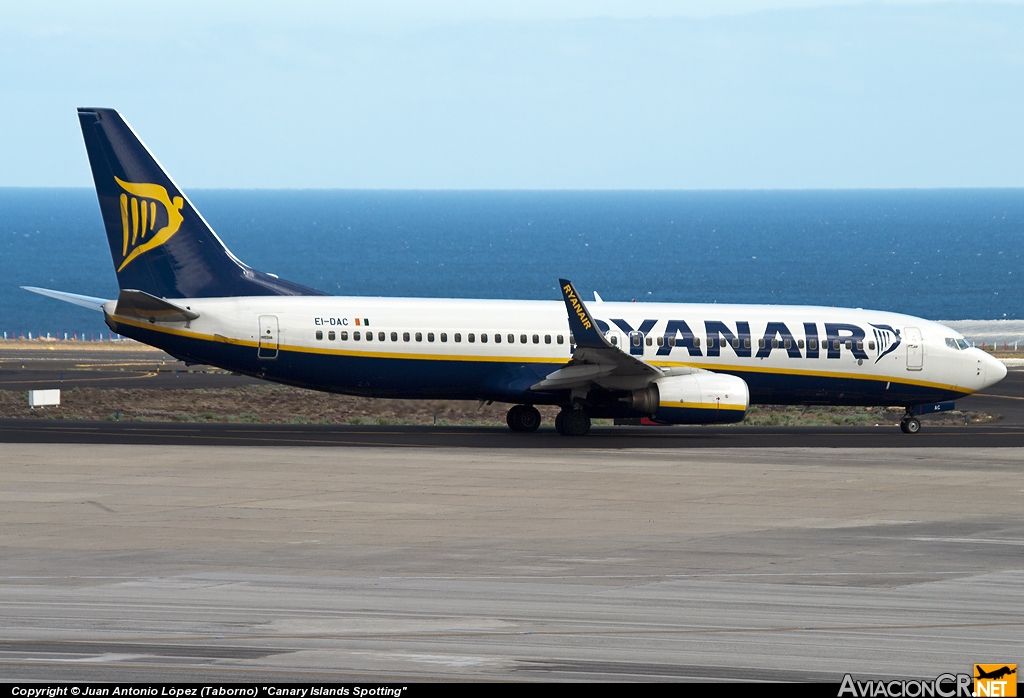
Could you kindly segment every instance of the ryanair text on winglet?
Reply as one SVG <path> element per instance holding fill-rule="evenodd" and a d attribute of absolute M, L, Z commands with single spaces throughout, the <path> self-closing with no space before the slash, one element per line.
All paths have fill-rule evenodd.
<path fill-rule="evenodd" d="M 563 287 L 566 297 L 579 317 L 585 329 L 589 330 L 593 326 L 591 321 L 577 297 L 571 285 L 568 284 Z"/>

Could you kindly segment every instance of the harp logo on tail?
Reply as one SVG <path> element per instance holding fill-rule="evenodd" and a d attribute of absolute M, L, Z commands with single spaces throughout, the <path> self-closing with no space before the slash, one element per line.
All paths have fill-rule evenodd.
<path fill-rule="evenodd" d="M 117 271 L 123 270 L 132 260 L 146 252 L 164 244 L 178 231 L 183 221 L 181 212 L 184 202 L 182 196 L 176 196 L 171 199 L 165 187 L 156 184 L 126 182 L 115 176 L 114 179 L 123 191 L 119 196 L 123 236 L 122 261 Z"/>

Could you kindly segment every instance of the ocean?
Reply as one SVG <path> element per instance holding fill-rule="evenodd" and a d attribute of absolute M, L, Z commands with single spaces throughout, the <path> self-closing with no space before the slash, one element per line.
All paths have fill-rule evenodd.
<path fill-rule="evenodd" d="M 331 190 L 195 190 L 187 194 L 235 255 L 256 268 L 337 295 L 558 299 L 557 278 L 571 278 L 588 299 L 596 289 L 605 300 L 831 305 L 897 311 L 937 320 L 1024 319 L 1024 189 L 963 190 L 765 191 L 398 191 Z M 0 188 L 0 332 L 22 334 L 107 333 L 98 313 L 23 291 L 18 286 L 32 285 L 109 298 L 117 297 L 116 280 L 93 189 Z"/>

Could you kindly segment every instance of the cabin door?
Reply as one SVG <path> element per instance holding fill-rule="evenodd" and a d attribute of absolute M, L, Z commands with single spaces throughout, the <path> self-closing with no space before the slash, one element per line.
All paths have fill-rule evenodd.
<path fill-rule="evenodd" d="M 917 328 L 909 327 L 905 329 L 905 336 L 907 351 L 907 371 L 919 371 L 923 369 L 923 345 L 921 331 Z"/>
<path fill-rule="evenodd" d="M 265 360 L 276 359 L 278 355 L 279 341 L 279 332 L 278 317 L 270 315 L 264 315 L 259 318 L 260 323 L 258 345 L 258 358 Z"/>

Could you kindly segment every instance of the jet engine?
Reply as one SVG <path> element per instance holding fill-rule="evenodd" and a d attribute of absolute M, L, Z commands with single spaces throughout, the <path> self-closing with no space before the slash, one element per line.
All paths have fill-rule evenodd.
<path fill-rule="evenodd" d="M 749 406 L 749 390 L 744 380 L 734 376 L 700 370 L 685 375 L 660 377 L 645 388 L 633 391 L 623 400 L 637 411 L 647 414 L 655 421 L 666 424 L 698 424 L 733 423 L 742 421 Z"/>

